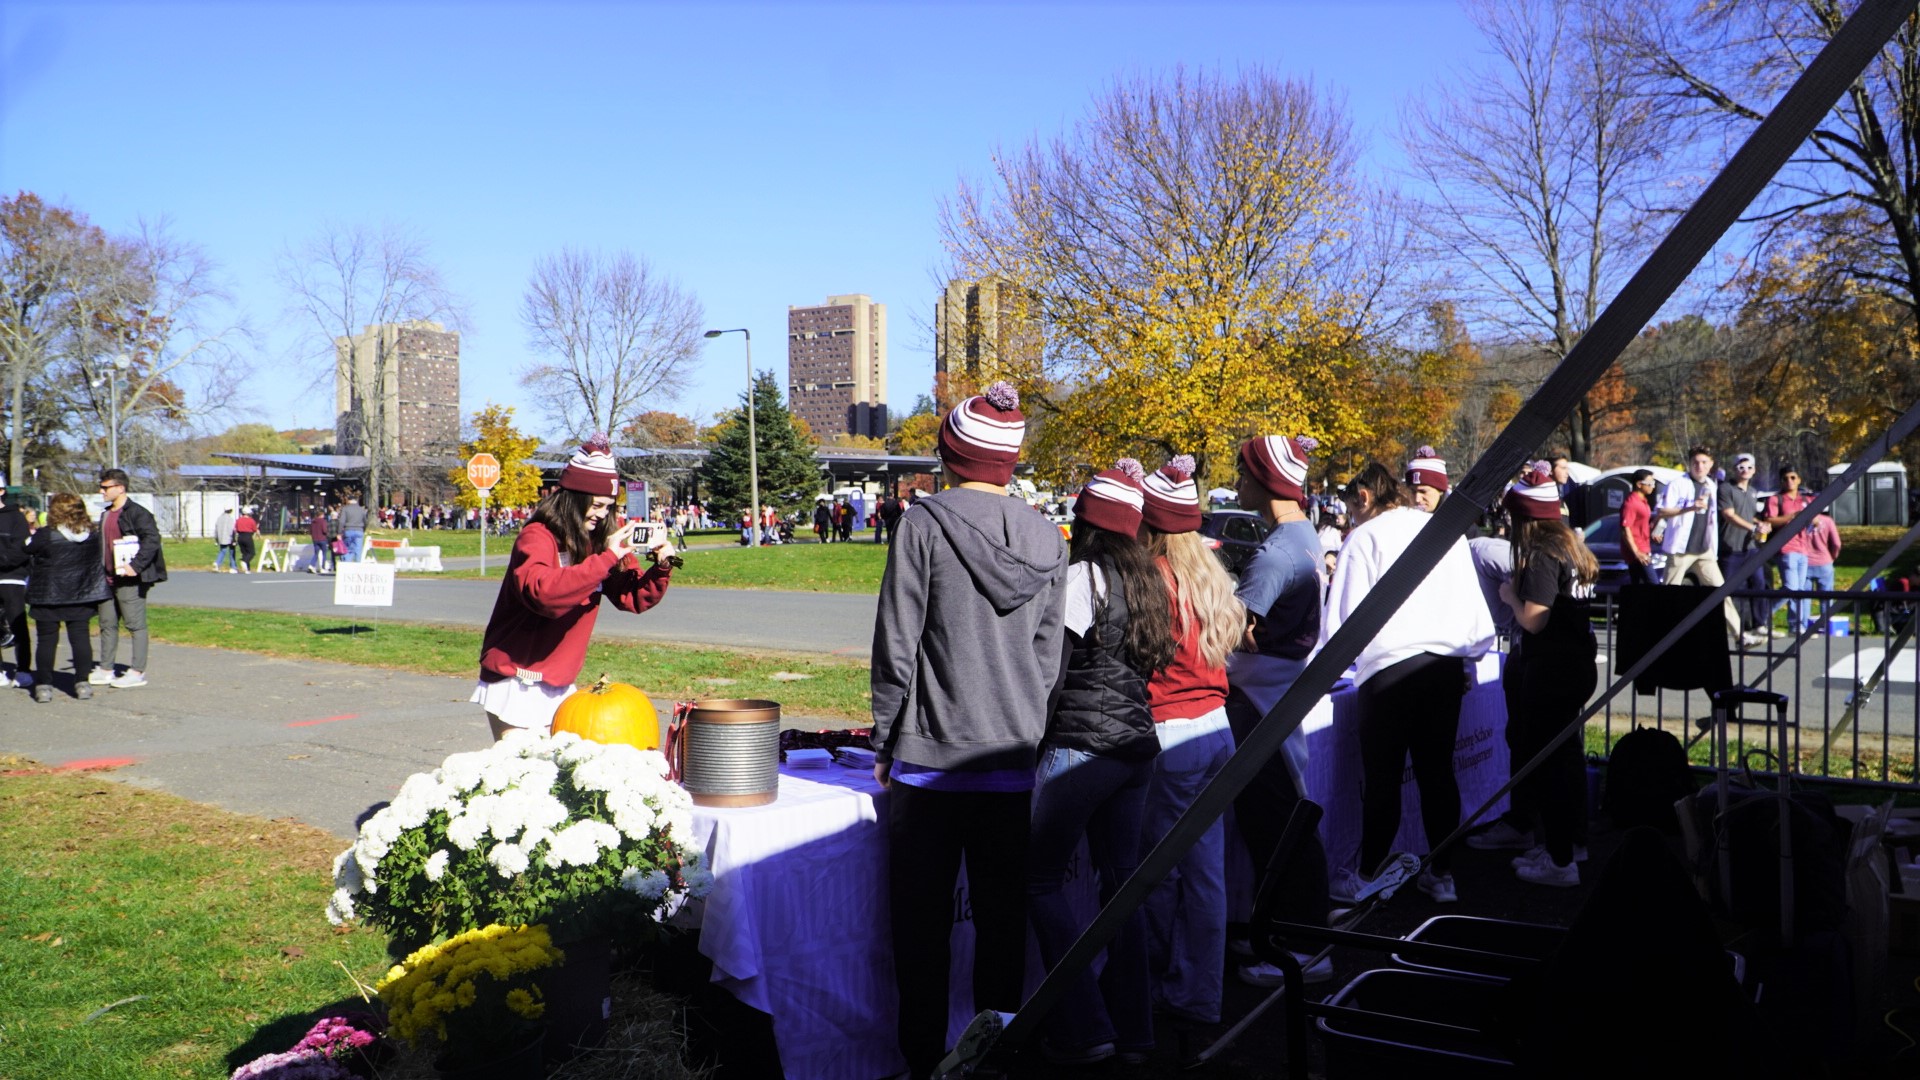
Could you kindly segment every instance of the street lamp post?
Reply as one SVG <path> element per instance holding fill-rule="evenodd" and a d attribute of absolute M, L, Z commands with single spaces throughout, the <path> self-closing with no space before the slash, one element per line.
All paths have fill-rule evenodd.
<path fill-rule="evenodd" d="M 709 330 L 703 335 L 709 339 L 717 338 L 725 333 L 738 332 L 743 334 L 745 341 L 748 381 L 747 388 L 747 415 L 749 432 L 751 513 L 752 517 L 749 529 L 750 547 L 760 547 L 760 504 L 758 494 L 757 463 L 757 441 L 754 375 L 751 359 L 751 337 L 749 329 L 737 328 L 726 330 Z"/>
<path fill-rule="evenodd" d="M 124 352 L 114 356 L 108 368 L 110 416 L 109 447 L 111 468 L 119 469 L 118 446 L 119 411 L 118 404 L 118 376 L 130 368 L 131 360 Z"/>

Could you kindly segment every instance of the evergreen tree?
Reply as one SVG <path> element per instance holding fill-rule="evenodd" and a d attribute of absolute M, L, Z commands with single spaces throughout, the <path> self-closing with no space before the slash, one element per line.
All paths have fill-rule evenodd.
<path fill-rule="evenodd" d="M 757 438 L 759 489 L 761 506 L 772 505 L 784 515 L 811 503 L 823 485 L 814 447 L 783 400 L 779 384 L 771 371 L 756 374 L 751 390 L 754 404 L 753 421 Z M 735 525 L 742 510 L 750 505 L 749 455 L 746 395 L 742 395 L 742 406 L 723 415 L 713 431 L 711 451 L 700 471 L 700 480 L 716 518 Z"/>

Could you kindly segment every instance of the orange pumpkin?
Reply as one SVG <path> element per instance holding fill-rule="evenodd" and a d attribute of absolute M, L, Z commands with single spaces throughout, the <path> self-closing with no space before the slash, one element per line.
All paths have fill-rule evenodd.
<path fill-rule="evenodd" d="M 590 687 L 570 695 L 558 707 L 553 720 L 553 733 L 571 732 L 583 738 L 610 744 L 627 744 L 643 749 L 658 749 L 661 744 L 660 726 L 656 710 L 647 696 L 634 686 L 612 682 L 604 672 Z"/>

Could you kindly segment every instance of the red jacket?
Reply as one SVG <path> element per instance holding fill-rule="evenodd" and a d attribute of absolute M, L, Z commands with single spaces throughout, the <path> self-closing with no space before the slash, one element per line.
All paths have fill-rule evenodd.
<path fill-rule="evenodd" d="M 481 680 L 491 682 L 514 676 L 520 668 L 538 672 L 547 686 L 573 685 L 582 667 L 603 594 L 622 610 L 639 613 L 657 604 L 668 588 L 671 568 L 657 565 L 641 573 L 629 558 L 624 563 L 609 552 L 600 552 L 573 566 L 561 566 L 555 539 L 545 526 L 532 522 L 523 529 L 514 545 L 506 574 L 484 636 L 481 657 Z"/>

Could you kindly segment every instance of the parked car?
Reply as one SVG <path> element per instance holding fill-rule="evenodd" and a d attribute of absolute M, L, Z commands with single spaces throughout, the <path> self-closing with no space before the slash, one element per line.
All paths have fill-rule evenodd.
<path fill-rule="evenodd" d="M 1241 510 L 1218 509 L 1202 514 L 1202 522 L 1198 531 L 1229 573 L 1238 576 L 1245 564 L 1268 535 L 1270 528 L 1258 514 Z"/>
<path fill-rule="evenodd" d="M 1613 513 L 1589 524 L 1582 531 L 1585 542 L 1601 565 L 1597 585 L 1621 585 L 1627 583 L 1627 568 L 1621 536 L 1620 514 Z"/>

